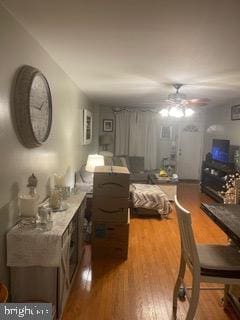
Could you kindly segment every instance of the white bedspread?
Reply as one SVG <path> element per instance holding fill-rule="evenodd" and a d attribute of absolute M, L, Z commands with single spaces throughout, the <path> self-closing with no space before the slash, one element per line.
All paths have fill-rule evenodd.
<path fill-rule="evenodd" d="M 132 184 L 131 192 L 132 196 L 133 206 L 136 208 L 142 208 L 155 210 L 161 215 L 167 215 L 171 212 L 172 208 L 170 203 L 166 195 L 161 189 L 162 188 L 158 185 L 142 184 Z"/>

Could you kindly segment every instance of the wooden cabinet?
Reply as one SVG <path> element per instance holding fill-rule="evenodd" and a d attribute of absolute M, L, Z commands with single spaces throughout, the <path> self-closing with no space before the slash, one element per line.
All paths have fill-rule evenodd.
<path fill-rule="evenodd" d="M 53 304 L 53 307 L 56 311 L 55 318 L 61 318 L 71 287 L 78 264 L 80 261 L 84 250 L 83 233 L 83 225 L 86 203 L 85 194 L 81 194 L 78 202 L 75 195 L 73 208 L 71 208 L 71 200 L 69 200 L 71 213 L 67 225 L 63 226 L 64 230 L 62 234 L 60 234 L 61 238 L 59 265 L 51 267 L 47 266 L 31 266 L 31 260 L 28 266 L 25 258 L 24 266 L 14 266 L 14 263 L 10 262 L 11 288 L 11 302 L 29 302 L 34 301 L 49 302 Z M 14 236 L 19 230 L 14 230 L 9 232 Z M 62 211 L 62 215 L 67 214 Z M 21 236 L 24 237 L 24 232 Z M 9 234 L 8 238 L 12 236 Z"/>
<path fill-rule="evenodd" d="M 78 257 L 81 257 L 83 255 L 84 247 L 84 222 L 86 206 L 86 198 L 85 198 L 83 203 L 79 209 L 78 216 L 78 230 Z"/>
<path fill-rule="evenodd" d="M 61 264 L 58 270 L 58 278 L 57 282 L 58 288 L 58 315 L 62 314 L 63 310 L 65 304 L 70 290 L 73 277 L 78 264 L 78 219 L 79 212 L 76 212 L 70 223 L 63 236 L 62 243 L 62 251 Z M 79 258 L 81 258 L 80 254 Z"/>

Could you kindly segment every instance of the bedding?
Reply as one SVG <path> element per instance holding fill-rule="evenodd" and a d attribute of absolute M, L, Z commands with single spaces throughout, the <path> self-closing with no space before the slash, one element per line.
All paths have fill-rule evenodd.
<path fill-rule="evenodd" d="M 171 205 L 166 195 L 161 189 L 162 188 L 158 185 L 142 184 L 131 184 L 130 193 L 131 191 L 131 196 L 134 208 L 141 208 L 155 210 L 161 215 L 165 216 L 169 214 L 172 210 L 172 209 Z"/>

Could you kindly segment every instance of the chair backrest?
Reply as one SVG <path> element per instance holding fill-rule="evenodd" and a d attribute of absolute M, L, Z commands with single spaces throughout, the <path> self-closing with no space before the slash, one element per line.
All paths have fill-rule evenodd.
<path fill-rule="evenodd" d="M 181 249 L 187 264 L 188 264 L 189 268 L 192 269 L 200 268 L 199 258 L 198 255 L 195 241 L 193 232 L 192 227 L 191 213 L 181 206 L 178 201 L 176 195 L 175 197 L 175 204 L 178 222 L 180 234 L 181 242 Z"/>

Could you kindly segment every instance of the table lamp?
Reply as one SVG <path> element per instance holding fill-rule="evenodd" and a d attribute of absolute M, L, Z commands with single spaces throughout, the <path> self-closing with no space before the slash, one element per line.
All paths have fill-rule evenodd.
<path fill-rule="evenodd" d="M 102 147 L 103 146 L 104 151 L 106 151 L 108 147 L 109 144 L 110 146 L 113 142 L 113 137 L 112 135 L 108 135 L 104 134 L 105 135 L 100 135 L 99 139 L 99 143 Z"/>
<path fill-rule="evenodd" d="M 86 171 L 94 173 L 96 165 L 97 166 L 104 166 L 104 157 L 102 155 L 96 154 L 92 154 L 94 155 L 88 155 L 87 163 L 85 168 L 86 170 Z"/>

